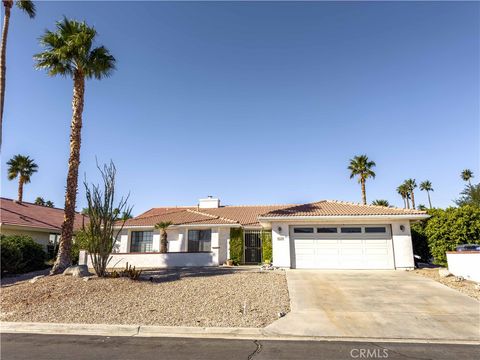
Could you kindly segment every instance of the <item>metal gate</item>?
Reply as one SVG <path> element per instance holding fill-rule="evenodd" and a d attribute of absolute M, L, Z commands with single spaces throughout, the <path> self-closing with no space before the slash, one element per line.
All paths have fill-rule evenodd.
<path fill-rule="evenodd" d="M 257 264 L 262 262 L 262 249 L 261 230 L 244 230 L 244 258 L 246 264 Z"/>

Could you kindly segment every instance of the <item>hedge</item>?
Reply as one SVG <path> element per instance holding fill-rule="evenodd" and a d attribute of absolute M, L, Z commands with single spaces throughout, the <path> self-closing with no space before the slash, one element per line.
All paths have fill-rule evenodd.
<path fill-rule="evenodd" d="M 432 217 L 426 221 L 424 231 L 427 238 L 430 251 L 434 258 L 435 263 L 443 266 L 447 265 L 446 255 L 446 251 L 453 251 L 458 245 L 470 243 L 478 243 L 480 240 L 480 208 L 472 206 L 463 206 L 458 208 L 436 209 L 427 211 Z"/>
<path fill-rule="evenodd" d="M 18 274 L 43 269 L 48 266 L 45 264 L 46 256 L 42 246 L 34 241 L 31 237 L 22 235 L 13 235 L 7 236 L 3 235 L 0 237 L 1 259 L 1 274 Z"/>
<path fill-rule="evenodd" d="M 262 230 L 261 236 L 262 240 L 262 247 L 263 261 L 266 262 L 270 262 L 270 264 L 273 260 L 272 255 L 272 232 L 270 231 Z"/>
<path fill-rule="evenodd" d="M 243 228 L 231 228 L 230 233 L 230 259 L 237 265 L 243 262 L 244 245 L 243 236 Z"/>

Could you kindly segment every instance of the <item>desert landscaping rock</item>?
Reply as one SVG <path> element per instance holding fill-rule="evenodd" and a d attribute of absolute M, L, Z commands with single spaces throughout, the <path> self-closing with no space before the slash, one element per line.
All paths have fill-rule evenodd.
<path fill-rule="evenodd" d="M 438 269 L 438 275 L 442 278 L 444 278 L 452 276 L 452 275 L 448 269 L 447 269 L 442 268 Z"/>
<path fill-rule="evenodd" d="M 234 271 L 222 272 L 213 272 L 206 275 L 200 275 L 191 270 L 187 271 L 168 272 L 149 281 L 150 275 L 143 281 L 135 281 L 125 278 L 108 279 L 93 277 L 88 281 L 69 276 L 56 276 L 46 277 L 35 283 L 21 282 L 11 286 L 2 288 L 1 306 L 2 310 L 1 321 L 124 324 L 173 326 L 226 327 L 263 327 L 278 319 L 278 313 L 289 311 L 289 300 L 285 272 Z M 243 311 L 245 303 L 248 310 L 244 316 Z"/>
<path fill-rule="evenodd" d="M 440 276 L 439 270 L 434 268 L 424 268 L 422 269 L 415 269 L 414 272 L 419 275 L 433 279 L 447 286 L 463 293 L 467 295 L 480 301 L 480 293 L 477 289 L 478 284 L 472 281 L 465 280 L 457 281 L 457 278 L 452 276 L 444 277 Z"/>
<path fill-rule="evenodd" d="M 89 271 L 88 272 L 88 267 L 85 265 L 77 265 L 75 266 L 71 266 L 66 269 L 63 273 L 63 275 L 71 275 L 74 277 L 80 278 L 91 275 Z"/>
<path fill-rule="evenodd" d="M 34 283 L 38 281 L 40 279 L 46 276 L 44 275 L 41 275 L 33 277 L 31 280 L 28 281 L 33 284 Z"/>

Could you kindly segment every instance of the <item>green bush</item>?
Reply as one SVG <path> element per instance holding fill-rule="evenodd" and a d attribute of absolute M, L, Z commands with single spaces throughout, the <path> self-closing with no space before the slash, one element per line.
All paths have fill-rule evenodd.
<path fill-rule="evenodd" d="M 430 251 L 427 237 L 425 233 L 425 228 L 427 221 L 423 221 L 421 222 L 412 224 L 411 228 L 411 232 L 413 249 L 414 254 L 421 256 L 423 262 L 429 262 L 431 255 Z"/>
<path fill-rule="evenodd" d="M 243 236 L 243 229 L 241 228 L 231 228 L 230 233 L 230 259 L 232 259 L 235 265 L 236 264 L 237 265 L 243 262 L 243 254 L 244 250 L 243 245 L 244 245 Z"/>
<path fill-rule="evenodd" d="M 45 263 L 46 255 L 41 245 L 33 241 L 31 237 L 27 236 L 17 235 L 6 236 L 2 235 L 0 239 L 1 257 L 1 274 L 4 275 L 4 273 L 13 274 L 23 273 L 43 269 L 47 267 Z"/>
<path fill-rule="evenodd" d="M 480 239 L 480 208 L 472 206 L 464 206 L 456 208 L 438 209 L 428 210 L 431 217 L 426 223 L 425 230 L 425 234 L 427 238 L 431 254 L 433 255 L 435 263 L 443 266 L 447 265 L 446 256 L 446 251 L 453 251 L 458 245 L 470 243 L 477 243 Z"/>
<path fill-rule="evenodd" d="M 272 255 L 272 231 L 262 230 L 261 236 L 262 240 L 262 247 L 263 261 L 266 262 L 270 262 L 270 264 L 273 260 Z"/>
<path fill-rule="evenodd" d="M 74 264 L 78 264 L 80 250 L 87 250 L 88 248 L 88 238 L 86 232 L 82 230 L 79 231 L 75 233 L 73 242 L 71 250 L 71 255 L 72 263 Z"/>

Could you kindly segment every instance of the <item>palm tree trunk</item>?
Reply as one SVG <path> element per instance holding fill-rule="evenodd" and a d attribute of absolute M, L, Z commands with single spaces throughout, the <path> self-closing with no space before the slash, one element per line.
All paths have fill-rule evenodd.
<path fill-rule="evenodd" d="M 71 265 L 71 251 L 74 221 L 75 215 L 76 198 L 78 186 L 78 170 L 80 162 L 81 135 L 82 121 L 82 116 L 84 104 L 85 78 L 83 74 L 77 70 L 74 75 L 74 84 L 72 106 L 73 113 L 71 125 L 70 144 L 70 152 L 67 179 L 64 213 L 64 221 L 62 225 L 62 229 L 59 249 L 56 261 L 51 271 L 51 274 L 58 274 L 64 271 L 67 267 Z"/>
<path fill-rule="evenodd" d="M 407 206 L 406 202 L 406 198 L 402 196 L 402 198 L 404 202 L 404 208 L 408 207 Z"/>
<path fill-rule="evenodd" d="M 23 190 L 24 180 L 22 176 L 19 176 L 18 193 L 18 202 L 20 202 L 20 204 L 23 200 Z"/>
<path fill-rule="evenodd" d="M 162 230 L 161 235 L 161 244 L 160 253 L 167 253 L 167 234 L 166 230 Z"/>
<path fill-rule="evenodd" d="M 428 190 L 427 193 L 429 204 L 430 209 L 432 209 L 432 206 L 429 192 Z"/>
<path fill-rule="evenodd" d="M 414 192 L 412 189 L 411 193 L 412 209 L 415 209 L 415 201 Z"/>
<path fill-rule="evenodd" d="M 8 32 L 9 28 L 9 24 L 11 9 L 13 1 L 9 0 L 5 1 L 5 0 L 3 2 L 5 10 L 5 14 L 3 26 L 1 43 L 0 48 L 0 146 L 1 148 L 2 140 L 3 119 L 4 101 L 5 94 L 6 72 L 6 51 Z"/>
<path fill-rule="evenodd" d="M 406 198 L 407 209 L 410 209 L 410 203 L 408 195 Z"/>
<path fill-rule="evenodd" d="M 366 194 L 365 180 L 363 178 L 361 181 L 362 198 L 363 205 L 367 205 Z"/>

